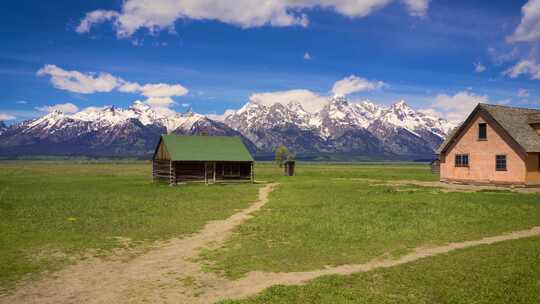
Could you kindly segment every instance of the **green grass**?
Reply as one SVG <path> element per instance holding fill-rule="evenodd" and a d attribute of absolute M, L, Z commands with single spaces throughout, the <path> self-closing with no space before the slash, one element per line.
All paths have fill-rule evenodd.
<path fill-rule="evenodd" d="M 270 195 L 270 202 L 251 219 L 238 228 L 235 235 L 225 243 L 225 247 L 212 251 L 206 251 L 203 255 L 207 262 L 206 269 L 220 273 L 230 278 L 237 278 L 250 271 L 286 272 L 319 269 L 329 265 L 339 265 L 353 263 L 362 263 L 386 254 L 398 256 L 420 246 L 432 246 L 448 242 L 469 240 L 540 225 L 540 195 L 505 192 L 483 192 L 473 193 L 459 192 L 445 193 L 436 189 L 411 186 L 387 186 L 378 182 L 351 178 L 393 179 L 398 176 L 404 179 L 430 180 L 433 176 L 426 167 L 387 166 L 320 166 L 298 167 L 299 176 L 290 178 L 278 177 L 273 178 L 283 183 Z"/>
<path fill-rule="evenodd" d="M 299 304 L 313 303 L 328 304 L 352 303 L 373 304 L 392 303 L 429 304 L 433 303 L 448 304 L 462 303 L 489 304 L 523 304 L 540 303 L 540 237 L 530 238 L 465 249 L 399 266 L 346 276 L 327 276 L 314 280 L 303 286 L 274 286 L 255 296 L 241 301 L 223 301 L 222 304 L 286 303 Z"/>
<path fill-rule="evenodd" d="M 129 239 L 131 244 L 140 247 L 156 240 L 164 240 L 197 232 L 207 221 L 225 218 L 256 200 L 258 185 L 251 184 L 219 186 L 192 185 L 173 187 L 151 183 L 151 165 L 147 163 L 125 164 L 104 163 L 100 164 L 1 162 L 0 170 L 0 291 L 10 289 L 16 281 L 26 276 L 33 276 L 45 270 L 55 270 L 72 260 L 88 254 L 106 255 L 114 248 L 122 246 L 122 240 Z"/>

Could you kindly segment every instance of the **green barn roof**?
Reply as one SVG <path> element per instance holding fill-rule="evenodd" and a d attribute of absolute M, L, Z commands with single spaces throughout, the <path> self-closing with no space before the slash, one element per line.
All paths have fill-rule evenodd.
<path fill-rule="evenodd" d="M 179 135 L 162 135 L 162 140 L 170 156 L 172 161 L 254 161 L 249 152 L 239 137 L 227 136 L 180 136 Z"/>

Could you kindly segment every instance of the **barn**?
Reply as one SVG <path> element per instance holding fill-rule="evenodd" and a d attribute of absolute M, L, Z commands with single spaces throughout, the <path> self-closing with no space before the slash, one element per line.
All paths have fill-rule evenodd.
<path fill-rule="evenodd" d="M 239 137 L 225 136 L 181 136 L 169 134 L 161 136 L 153 156 L 153 181 L 158 182 L 166 182 L 172 184 L 191 182 L 217 183 L 222 182 L 254 182 L 254 160 Z"/>

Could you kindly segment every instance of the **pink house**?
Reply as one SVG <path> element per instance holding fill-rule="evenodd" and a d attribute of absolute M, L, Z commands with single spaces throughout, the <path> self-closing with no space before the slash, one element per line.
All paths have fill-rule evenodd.
<path fill-rule="evenodd" d="M 527 109 L 485 104 L 479 104 L 472 112 L 461 126 L 455 129 L 442 144 L 437 151 L 440 161 L 440 180 L 446 182 L 455 182 L 479 184 L 499 184 L 529 186 L 540 186 L 540 110 Z"/>

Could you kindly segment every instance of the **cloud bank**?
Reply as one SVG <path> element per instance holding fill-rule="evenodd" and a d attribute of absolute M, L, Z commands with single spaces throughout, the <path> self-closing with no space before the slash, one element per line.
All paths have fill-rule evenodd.
<path fill-rule="evenodd" d="M 101 92 L 110 92 L 115 90 L 125 93 L 134 93 L 139 94 L 147 98 L 144 102 L 159 111 L 170 111 L 170 107 L 176 103 L 172 98 L 188 94 L 189 90 L 180 84 L 167 84 L 161 83 L 141 85 L 135 82 L 129 82 L 121 78 L 112 75 L 108 73 L 91 73 L 93 72 L 84 73 L 77 71 L 71 71 L 65 70 L 55 65 L 47 64 L 37 72 L 37 76 L 50 76 L 50 80 L 54 87 L 71 92 L 85 94 L 89 94 Z M 39 109 L 48 113 L 47 107 L 43 107 Z"/>
<path fill-rule="evenodd" d="M 0 113 L 0 121 L 5 121 L 12 120 L 16 119 L 16 117 L 12 115 L 3 113 Z"/>
<path fill-rule="evenodd" d="M 320 111 L 328 102 L 330 96 L 326 96 L 306 89 L 294 89 L 292 90 L 254 93 L 249 98 L 250 102 L 271 106 L 276 103 L 287 104 L 291 102 L 298 102 L 306 111 L 314 113 Z M 384 83 L 380 81 L 369 81 L 366 79 L 355 75 L 351 75 L 334 83 L 331 92 L 333 96 L 346 96 L 358 92 L 375 90 L 382 87 Z"/>
<path fill-rule="evenodd" d="M 281 27 L 292 26 L 308 27 L 309 21 L 306 11 L 313 9 L 331 10 L 341 15 L 352 18 L 364 17 L 396 0 L 267 0 L 263 1 L 243 0 L 155 0 L 151 1 L 143 0 L 125 0 L 120 11 L 104 10 L 97 10 L 87 13 L 76 28 L 77 33 L 88 33 L 94 25 L 111 21 L 118 37 L 130 37 L 137 31 L 144 28 L 153 33 L 164 30 L 174 31 L 174 23 L 178 20 L 184 19 L 199 20 L 214 20 L 244 28 L 267 26 Z M 425 16 L 430 0 L 401 0 L 411 16 Z"/>
<path fill-rule="evenodd" d="M 434 101 L 431 106 L 432 107 L 431 112 L 452 122 L 457 123 L 461 123 L 479 103 L 489 103 L 488 97 L 474 94 L 474 93 L 467 91 L 461 91 L 452 96 L 445 94 L 440 94 L 436 96 Z"/>

